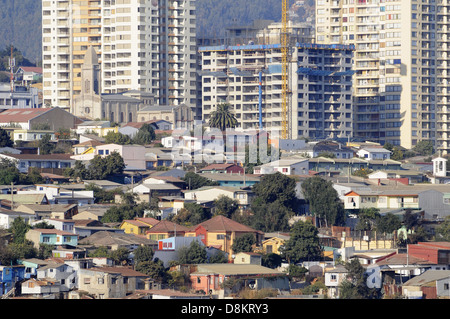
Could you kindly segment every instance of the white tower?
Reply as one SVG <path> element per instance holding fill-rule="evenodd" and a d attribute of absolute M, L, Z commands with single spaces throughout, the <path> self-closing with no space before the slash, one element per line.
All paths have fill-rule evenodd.
<path fill-rule="evenodd" d="M 432 160 L 433 164 L 433 176 L 440 177 L 445 177 L 446 175 L 446 171 L 447 159 L 446 159 L 442 157 L 438 157 Z"/>

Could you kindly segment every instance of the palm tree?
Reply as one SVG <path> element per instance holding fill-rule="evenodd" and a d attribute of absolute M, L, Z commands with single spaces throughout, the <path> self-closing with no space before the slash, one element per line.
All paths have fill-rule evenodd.
<path fill-rule="evenodd" d="M 223 131 L 227 128 L 235 128 L 238 124 L 238 122 L 234 115 L 230 110 L 230 105 L 226 103 L 223 103 L 218 105 L 216 110 L 211 113 L 211 116 L 209 122 L 210 127 L 218 128 L 222 130 Z"/>

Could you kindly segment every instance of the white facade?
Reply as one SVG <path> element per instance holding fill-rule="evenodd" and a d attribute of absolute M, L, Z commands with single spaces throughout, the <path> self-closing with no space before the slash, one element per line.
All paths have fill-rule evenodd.
<path fill-rule="evenodd" d="M 392 152 L 386 149 L 382 148 L 362 148 L 356 152 L 357 156 L 365 159 L 372 160 L 381 160 L 390 159 L 390 156 Z"/>
<path fill-rule="evenodd" d="M 11 85 L 2 83 L 0 85 L 0 108 L 4 108 L 9 109 L 9 108 L 16 109 L 39 108 L 40 106 L 38 89 L 33 87 L 20 87 L 16 86 L 11 94 Z"/>
<path fill-rule="evenodd" d="M 309 163 L 308 159 L 282 159 L 280 160 L 274 161 L 260 166 L 259 168 L 255 168 L 255 174 L 271 174 L 279 172 L 285 175 L 307 175 L 309 171 Z"/>
<path fill-rule="evenodd" d="M 195 0 L 174 0 L 152 1 L 130 0 L 125 1 L 95 0 L 80 1 L 72 0 L 43 1 L 42 6 L 43 72 L 44 104 L 70 109 L 73 100 L 81 91 L 81 69 L 86 51 L 91 45 L 99 56 L 101 67 L 101 93 L 119 93 L 131 90 L 138 90 L 154 94 L 161 104 L 196 104 L 196 84 Z"/>
<path fill-rule="evenodd" d="M 263 129 L 273 132 L 282 132 L 282 56 L 280 45 L 256 45 L 204 47 L 199 48 L 202 59 L 202 94 L 203 120 L 207 121 L 219 103 L 229 103 L 238 121 L 238 127 L 243 130 L 257 130 L 262 125 Z M 351 67 L 353 47 L 344 45 L 333 47 L 299 43 L 292 47 L 292 56 L 289 68 L 289 79 L 291 94 L 290 108 L 287 112 L 289 139 L 296 139 L 302 136 L 312 138 L 346 138 L 352 135 L 352 98 Z"/>
<path fill-rule="evenodd" d="M 30 214 L 22 212 L 17 211 L 5 210 L 0 210 L 0 229 L 9 229 L 16 218 L 22 218 L 26 224 L 30 224 L 33 223 L 36 218 L 34 214 Z"/>
<path fill-rule="evenodd" d="M 450 23 L 447 17 L 450 7 L 450 1 L 445 0 L 403 1 L 399 0 L 389 1 L 378 0 L 362 1 L 321 1 L 316 2 L 316 42 L 326 44 L 352 44 L 356 46 L 354 66 L 356 72 L 353 81 L 354 87 L 355 137 L 382 143 L 387 142 L 410 149 L 422 140 L 433 140 L 436 144 L 436 148 L 447 152 L 450 148 L 449 137 L 450 129 L 448 111 L 449 92 L 448 87 L 450 73 L 448 71 L 450 56 L 447 52 L 449 45 L 447 33 Z"/>

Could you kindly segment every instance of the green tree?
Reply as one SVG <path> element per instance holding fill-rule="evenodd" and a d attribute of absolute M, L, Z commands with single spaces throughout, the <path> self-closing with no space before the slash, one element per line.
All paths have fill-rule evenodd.
<path fill-rule="evenodd" d="M 146 261 L 150 261 L 152 260 L 154 256 L 154 252 L 152 248 L 148 246 L 139 246 L 138 248 L 134 250 L 134 259 L 135 265 L 140 264 L 138 263 Z"/>
<path fill-rule="evenodd" d="M 419 155 L 425 156 L 429 156 L 433 154 L 434 153 L 434 149 L 433 142 L 430 140 L 421 140 L 413 147 L 413 151 L 417 153 Z"/>
<path fill-rule="evenodd" d="M 319 241 L 318 232 L 317 228 L 309 222 L 297 221 L 292 227 L 290 239 L 285 242 L 285 245 L 280 248 L 281 252 L 281 256 L 285 258 L 290 263 L 297 263 L 310 260 L 320 260 L 322 257 L 322 248 Z"/>
<path fill-rule="evenodd" d="M 209 210 L 205 209 L 202 205 L 195 203 L 186 203 L 182 209 L 175 215 L 171 217 L 171 221 L 179 224 L 188 225 L 195 225 L 207 220 L 211 217 Z"/>
<path fill-rule="evenodd" d="M 350 262 L 345 264 L 345 268 L 346 268 L 348 272 L 345 280 L 340 284 L 339 289 L 339 294 L 341 299 L 375 299 L 379 298 L 376 288 L 369 288 L 367 285 L 367 275 L 364 268 L 360 263 L 358 259 L 352 259 Z"/>
<path fill-rule="evenodd" d="M 26 233 L 31 229 L 31 226 L 25 222 L 25 220 L 21 217 L 19 217 L 14 219 L 9 230 L 13 235 L 12 237 L 13 239 L 13 243 L 19 244 L 23 244 L 27 241 L 25 237 Z"/>
<path fill-rule="evenodd" d="M 155 260 L 151 261 L 144 261 L 139 263 L 136 267 L 136 271 L 143 273 L 147 275 L 151 278 L 157 282 L 163 283 L 166 282 L 168 275 L 166 270 L 162 261 L 156 258 Z"/>
<path fill-rule="evenodd" d="M 308 271 L 308 269 L 302 266 L 297 265 L 293 264 L 289 264 L 288 271 L 289 277 L 303 279 Z"/>
<path fill-rule="evenodd" d="M 228 259 L 225 253 L 221 250 L 219 250 L 209 258 L 208 263 L 228 263 Z"/>
<path fill-rule="evenodd" d="M 413 213 L 410 209 L 406 210 L 403 216 L 403 219 L 402 224 L 409 230 L 413 230 L 419 226 L 420 225 L 419 218 L 419 214 L 415 213 Z"/>
<path fill-rule="evenodd" d="M 183 178 L 181 179 L 186 182 L 190 190 L 198 189 L 202 187 L 209 186 L 219 186 L 220 184 L 207 178 L 193 172 L 187 172 Z"/>
<path fill-rule="evenodd" d="M 59 140 L 66 140 L 70 139 L 71 135 L 70 129 L 60 127 L 55 134 L 55 137 Z"/>
<path fill-rule="evenodd" d="M 110 251 L 109 256 L 114 262 L 116 265 L 120 265 L 127 264 L 129 261 L 129 249 L 122 247 L 117 248 L 117 249 Z"/>
<path fill-rule="evenodd" d="M 83 162 L 76 160 L 73 168 L 66 168 L 64 171 L 64 176 L 69 177 L 74 179 L 78 179 L 82 180 L 90 178 L 88 170 Z"/>
<path fill-rule="evenodd" d="M 205 263 L 207 260 L 207 255 L 206 248 L 197 241 L 192 241 L 190 245 L 188 246 L 183 247 L 179 250 L 178 257 L 178 262 L 181 264 L 198 264 Z"/>
<path fill-rule="evenodd" d="M 41 139 L 38 143 L 40 154 L 45 155 L 50 154 L 55 148 L 56 147 L 54 143 L 51 142 L 51 138 L 50 134 L 46 133 Z"/>
<path fill-rule="evenodd" d="M 1 128 L 0 129 L 0 147 L 11 147 L 15 144 L 14 143 L 7 132 L 7 131 Z"/>
<path fill-rule="evenodd" d="M 0 160 L 0 184 L 3 185 L 11 185 L 11 183 L 15 183 L 16 184 L 19 182 L 20 178 L 20 172 L 13 161 L 3 158 L 1 159 Z"/>
<path fill-rule="evenodd" d="M 234 214 L 238 209 L 239 205 L 238 201 L 229 197 L 224 195 L 220 195 L 215 201 L 214 199 L 214 205 L 216 209 L 216 214 L 219 215 L 223 215 L 226 217 L 231 219 Z"/>
<path fill-rule="evenodd" d="M 52 257 L 53 256 L 52 252 L 55 248 L 55 245 L 52 245 L 41 243 L 38 250 L 37 257 L 44 260 Z"/>
<path fill-rule="evenodd" d="M 24 242 L 14 242 L 8 246 L 11 252 L 11 258 L 10 263 L 17 264 L 19 260 L 21 260 L 38 257 L 38 252 L 34 246 L 33 243 L 27 240 L 22 241 Z"/>
<path fill-rule="evenodd" d="M 88 257 L 95 258 L 107 258 L 110 256 L 110 252 L 107 246 L 101 246 L 96 249 L 95 250 L 88 253 Z"/>
<path fill-rule="evenodd" d="M 374 229 L 377 221 L 381 216 L 379 212 L 379 209 L 375 208 L 371 207 L 373 208 L 362 208 L 358 214 L 358 218 L 359 220 L 357 225 L 356 226 L 356 230 L 367 231 L 375 230 Z"/>
<path fill-rule="evenodd" d="M 400 218 L 390 212 L 383 216 L 382 216 L 377 220 L 376 225 L 377 232 L 386 233 L 386 234 L 390 234 L 397 230 L 401 227 L 401 222 Z"/>
<path fill-rule="evenodd" d="M 38 169 L 33 167 L 29 173 L 25 177 L 31 185 L 32 184 L 39 184 L 44 182 L 44 179 L 40 173 Z"/>
<path fill-rule="evenodd" d="M 252 215 L 243 222 L 248 224 L 255 229 L 266 232 L 284 231 L 288 231 L 290 228 L 289 224 L 289 220 L 295 213 L 278 201 L 268 203 L 264 202 L 261 198 L 257 197 L 252 202 L 251 207 Z"/>
<path fill-rule="evenodd" d="M 446 216 L 444 220 L 436 229 L 437 239 L 440 240 L 446 241 L 450 241 L 450 216 Z"/>
<path fill-rule="evenodd" d="M 399 148 L 395 146 L 394 146 L 392 150 L 392 152 L 391 159 L 393 160 L 400 161 L 404 159 L 404 155 L 403 151 Z"/>
<path fill-rule="evenodd" d="M 105 179 L 111 176 L 116 175 L 122 173 L 126 166 L 124 161 L 120 154 L 116 152 L 114 152 L 109 155 L 105 157 L 100 156 L 102 155 L 97 155 L 89 162 L 88 171 L 88 175 L 90 179 L 99 180 Z"/>
<path fill-rule="evenodd" d="M 106 134 L 105 139 L 105 143 L 108 144 L 113 144 L 126 145 L 131 144 L 132 140 L 131 139 L 128 135 L 123 134 L 119 132 L 116 132 L 110 131 Z"/>
<path fill-rule="evenodd" d="M 94 192 L 95 203 L 114 203 L 115 199 L 115 195 L 124 195 L 123 191 L 119 188 L 110 190 L 106 190 L 91 183 L 92 184 L 88 184 L 85 188 L 86 190 L 90 190 Z"/>
<path fill-rule="evenodd" d="M 154 140 L 156 136 L 155 132 L 153 128 L 150 124 L 145 123 L 138 131 L 132 140 L 135 144 L 145 145 L 149 144 Z"/>
<path fill-rule="evenodd" d="M 250 233 L 247 233 L 242 236 L 235 239 L 233 243 L 231 248 L 234 253 L 245 252 L 252 252 L 253 248 L 253 246 L 256 242 L 255 235 Z"/>
<path fill-rule="evenodd" d="M 301 186 L 305 199 L 309 202 L 310 210 L 320 220 L 324 220 L 327 227 L 333 225 L 341 226 L 345 220 L 345 213 L 343 204 L 339 198 L 337 192 L 333 187 L 333 183 L 315 175 L 314 177 L 306 179 Z"/>
<path fill-rule="evenodd" d="M 209 126 L 213 128 L 217 128 L 224 132 L 228 128 L 234 128 L 238 126 L 238 122 L 235 116 L 230 109 L 230 105 L 226 103 L 222 103 L 217 106 L 216 110 L 212 112 L 209 121 Z"/>
<path fill-rule="evenodd" d="M 294 210 L 296 206 L 297 201 L 295 187 L 296 189 L 296 183 L 294 179 L 279 172 L 273 174 L 265 175 L 261 178 L 260 182 L 253 186 L 253 190 L 256 196 L 260 198 L 265 203 L 270 203 L 277 202 L 282 205 L 289 209 Z"/>
<path fill-rule="evenodd" d="M 281 266 L 282 262 L 282 258 L 280 255 L 273 253 L 269 253 L 267 254 L 263 254 L 262 257 L 262 266 L 270 268 L 275 269 L 280 266 Z"/>

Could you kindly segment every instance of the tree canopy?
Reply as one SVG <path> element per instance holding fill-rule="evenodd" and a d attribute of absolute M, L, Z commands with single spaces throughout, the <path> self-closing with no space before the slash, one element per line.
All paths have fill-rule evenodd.
<path fill-rule="evenodd" d="M 246 222 L 254 228 L 265 232 L 278 231 L 285 231 L 289 229 L 288 221 L 294 214 L 297 207 L 298 200 L 295 192 L 296 183 L 294 179 L 278 172 L 273 174 L 263 176 L 259 182 L 253 186 L 253 190 L 256 195 L 251 204 L 250 209 L 252 214 Z"/>
<path fill-rule="evenodd" d="M 193 172 L 187 172 L 183 178 L 181 179 L 186 182 L 190 190 L 191 189 L 197 189 L 206 186 L 219 186 L 220 184 L 207 178 Z"/>
<path fill-rule="evenodd" d="M 310 206 L 310 211 L 321 220 L 324 220 L 327 226 L 335 225 L 339 226 L 343 224 L 345 220 L 345 213 L 343 204 L 339 198 L 337 193 L 333 186 L 332 182 L 317 176 L 306 179 L 301 185 L 304 196 Z"/>
<path fill-rule="evenodd" d="M 15 144 L 14 143 L 9 135 L 5 129 L 0 128 L 0 147 L 11 147 Z"/>
<path fill-rule="evenodd" d="M 133 143 L 143 145 L 149 144 L 154 140 L 156 136 L 155 132 L 153 128 L 150 124 L 144 123 L 133 138 L 132 141 Z"/>
<path fill-rule="evenodd" d="M 310 260 L 320 260 L 322 257 L 322 248 L 319 241 L 318 230 L 312 223 L 308 222 L 298 221 L 292 226 L 290 238 L 286 241 L 284 246 L 281 247 L 281 256 L 285 258 L 290 263 L 297 263 Z"/>
<path fill-rule="evenodd" d="M 76 161 L 74 168 L 69 168 L 65 170 L 64 175 L 75 179 L 79 178 L 83 180 L 99 180 L 106 179 L 114 175 L 123 173 L 126 166 L 121 154 L 114 152 L 109 155 L 104 157 L 100 155 L 95 155 L 93 159 L 89 161 L 88 168 L 82 161 Z"/>

